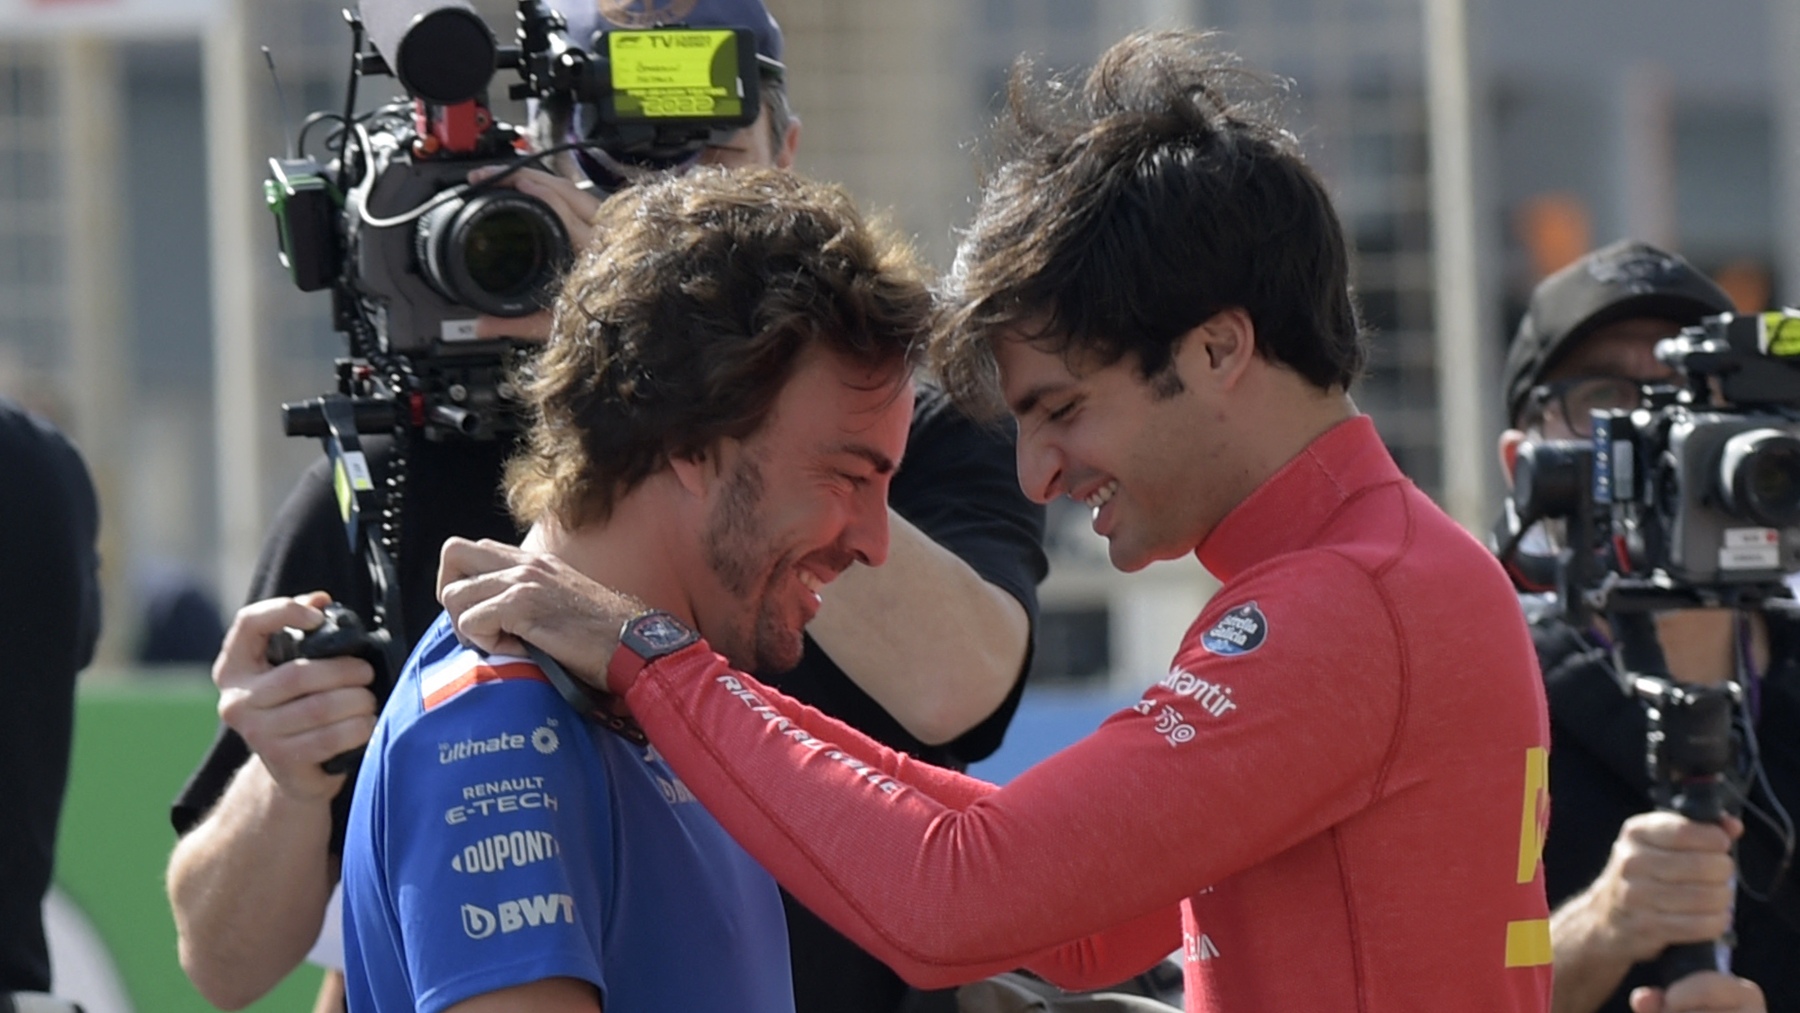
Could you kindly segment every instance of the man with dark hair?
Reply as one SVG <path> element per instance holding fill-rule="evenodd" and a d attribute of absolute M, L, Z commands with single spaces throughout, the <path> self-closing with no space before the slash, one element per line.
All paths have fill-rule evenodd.
<path fill-rule="evenodd" d="M 1555 606 L 1557 534 L 1547 523 L 1534 530 L 1509 565 L 1522 592 L 1545 679 L 1552 733 L 1550 784 L 1554 809 L 1544 855 L 1555 961 L 1555 1009 L 1569 1013 L 1638 1010 L 1757 1010 L 1800 1008 L 1800 889 L 1781 871 L 1783 851 L 1793 846 L 1771 815 L 1719 827 L 1652 810 L 1646 760 L 1647 717 L 1640 702 L 1620 689 L 1605 621 L 1577 630 Z M 1501 437 L 1501 460 L 1510 476 L 1525 440 L 1591 438 L 1591 411 L 1635 407 L 1645 384 L 1674 382 L 1677 375 L 1654 355 L 1657 341 L 1734 306 L 1724 291 L 1680 257 L 1640 242 L 1621 241 L 1588 254 L 1536 286 L 1509 353 L 1501 383 L 1511 426 Z M 1800 809 L 1800 627 L 1788 619 L 1716 609 L 1687 609 L 1657 615 L 1658 637 L 1672 675 L 1686 683 L 1715 686 L 1741 677 L 1755 688 L 1746 726 L 1761 772 L 1734 771 L 1750 811 L 1769 814 Z M 1663 996 L 1651 961 L 1669 945 L 1718 939 L 1732 929 L 1737 934 L 1731 974 L 1701 972 L 1674 983 Z"/>
<path fill-rule="evenodd" d="M 549 345 L 536 362 L 524 396 L 532 416 L 524 452 L 508 470 L 508 500 L 530 544 L 691 624 L 738 665 L 780 671 L 799 662 L 804 625 L 820 610 L 819 591 L 852 564 L 879 565 L 887 554 L 886 489 L 903 451 L 912 403 L 908 357 L 929 318 L 929 296 L 905 249 L 864 224 L 842 192 L 773 170 L 709 171 L 624 191 L 604 204 L 596 223 L 609 240 L 590 249 L 563 286 Z M 772 879 L 726 836 L 624 714 L 602 699 L 563 696 L 536 662 L 465 649 L 441 617 L 416 649 L 377 725 L 357 781 L 344 860 L 350 1010 L 680 1010 L 689 1013 L 792 1010 L 782 905 Z"/>
<path fill-rule="evenodd" d="M 353 659 L 302 661 L 271 668 L 262 657 L 267 638 L 284 627 L 313 628 L 323 597 L 287 598 L 321 589 L 366 617 L 372 602 L 366 568 L 348 554 L 326 462 L 322 461 L 299 483 L 267 537 L 249 598 L 213 668 L 222 693 L 220 737 L 171 809 L 180 840 L 170 861 L 169 884 L 185 971 L 211 1002 L 235 1009 L 261 996 L 301 961 L 326 922 L 317 958 L 330 965 L 337 916 L 328 912 L 353 779 L 322 772 L 319 761 L 366 743 L 378 704 L 367 665 Z M 919 387 L 905 463 L 891 482 L 891 562 L 880 570 L 857 566 L 832 585 L 797 669 L 764 673 L 790 693 L 917 757 L 960 768 L 996 750 L 1021 696 L 1043 573 L 1042 509 L 1024 499 L 1011 475 L 1011 433 L 976 425 L 957 412 L 939 389 Z M 451 535 L 512 541 L 519 536 L 497 490 L 512 441 L 453 440 L 411 440 L 399 559 L 404 638 L 415 643 L 437 612 L 433 583 L 439 546 Z M 782 31 L 759 0 L 702 0 L 672 7 L 690 27 L 748 26 L 756 37 L 763 115 L 756 124 L 711 143 L 694 160 L 728 167 L 793 165 L 801 128 L 786 100 Z M 790 920 L 798 1013 L 886 1013 L 899 1007 L 908 989 L 895 974 L 784 895 Z M 626 170 L 596 151 L 587 159 L 558 155 L 559 178 L 524 170 L 505 181 L 557 209 L 579 248 L 588 245 L 597 197 L 569 181 L 586 180 L 600 193 L 617 186 Z M 637 26 L 648 5 L 589 0 L 556 0 L 573 44 L 587 46 L 595 30 Z M 546 108 L 532 123 L 539 148 L 582 139 L 592 111 Z M 545 336 L 548 315 L 524 319 L 478 318 L 483 337 Z M 387 442 L 365 440 L 377 483 L 388 477 Z M 341 1000 L 325 996 L 321 1009 L 341 1009 Z"/>
<path fill-rule="evenodd" d="M 1110 49 L 1067 108 L 1033 108 L 1028 84 L 1014 84 L 1014 151 L 994 178 L 962 249 L 933 358 L 969 402 L 1004 403 L 1018 420 L 1020 483 L 1039 501 L 1063 494 L 1087 504 L 1119 570 L 1194 553 L 1224 584 L 1190 629 L 1167 678 L 1089 737 L 1000 788 L 897 756 L 731 669 L 702 645 L 652 642 L 640 626 L 671 621 L 552 560 L 498 543 L 448 543 L 440 593 L 463 638 L 493 649 L 522 637 L 621 698 L 692 792 L 797 896 L 918 983 L 957 983 L 1022 963 L 1067 987 L 1123 977 L 1182 947 L 1189 1009 L 1543 1010 L 1549 1001 L 1550 945 L 1541 869 L 1547 725 L 1530 642 L 1499 564 L 1404 478 L 1346 394 L 1363 358 L 1337 215 L 1289 136 L 1233 92 L 1246 75 L 1192 32 L 1135 35 Z"/>

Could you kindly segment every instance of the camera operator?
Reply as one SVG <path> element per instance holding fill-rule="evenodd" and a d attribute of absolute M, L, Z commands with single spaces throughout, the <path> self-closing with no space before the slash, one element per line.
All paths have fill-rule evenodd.
<path fill-rule="evenodd" d="M 169 866 L 169 890 L 180 934 L 182 966 L 210 1002 L 235 1009 L 262 995 L 300 962 L 315 939 L 337 876 L 353 775 L 325 775 L 319 762 L 368 741 L 377 708 L 368 665 L 350 658 L 293 662 L 272 668 L 262 659 L 267 638 L 284 627 L 315 627 L 324 598 L 275 598 L 319 590 L 364 612 L 372 597 L 362 566 L 347 553 L 323 461 L 295 489 L 263 551 L 249 605 L 239 612 L 214 668 L 224 725 L 214 748 L 171 809 L 179 841 Z M 939 392 L 921 387 L 904 460 L 890 488 L 891 554 L 879 571 L 857 566 L 831 585 L 798 669 L 776 678 L 785 689 L 895 746 L 937 763 L 962 766 L 995 750 L 1019 700 L 1036 610 L 1035 585 L 1044 573 L 1041 508 L 1025 500 L 1013 476 L 1011 437 L 963 419 Z M 506 444 L 414 440 L 400 564 L 405 643 L 410 647 L 438 611 L 433 594 L 438 545 L 450 534 L 517 541 L 498 492 Z M 758 0 L 700 0 L 682 19 L 688 26 L 751 26 L 762 61 L 763 114 L 755 124 L 703 151 L 697 161 L 728 166 L 792 164 L 800 131 L 785 99 L 780 28 Z M 897 1009 L 907 990 L 898 977 L 784 896 L 788 909 L 798 1011 Z M 562 155 L 557 165 L 570 179 L 522 170 L 505 183 L 546 202 L 562 216 L 579 246 L 599 198 L 570 182 L 584 170 Z M 580 46 L 626 4 L 558 2 L 569 23 L 568 39 Z M 481 319 L 479 335 L 543 338 L 547 317 Z M 563 117 L 543 112 L 532 127 L 539 147 L 571 139 Z M 341 1008 L 341 979 L 332 974 L 320 1007 Z"/>
<path fill-rule="evenodd" d="M 1652 811 L 1646 756 L 1647 715 L 1641 702 L 1620 689 L 1603 620 L 1592 629 L 1574 629 L 1542 593 L 1554 584 L 1557 532 L 1540 524 L 1509 568 L 1522 590 L 1546 682 L 1553 741 L 1549 774 L 1553 811 L 1544 857 L 1547 893 L 1553 908 L 1554 1008 L 1565 1013 L 1635 1010 L 1751 1010 L 1800 1008 L 1800 901 L 1789 876 L 1774 884 L 1786 846 L 1770 822 L 1727 820 L 1724 826 L 1693 822 L 1675 813 Z M 1727 295 L 1680 257 L 1629 240 L 1600 249 L 1542 281 L 1534 291 L 1506 362 L 1503 380 L 1511 427 L 1501 438 L 1502 463 L 1511 476 L 1524 440 L 1591 437 L 1590 410 L 1634 407 L 1644 383 L 1672 381 L 1676 374 L 1653 355 L 1656 343 L 1704 317 L 1733 309 Z M 1683 609 L 1656 614 L 1655 627 L 1670 673 L 1678 681 L 1711 687 L 1742 678 L 1765 778 L 1749 799 L 1766 811 L 1776 799 L 1790 811 L 1800 799 L 1800 628 L 1790 621 L 1721 609 Z M 1712 941 L 1735 929 L 1732 975 L 1704 972 L 1688 975 L 1660 995 L 1650 961 L 1671 944 Z M 1737 835 L 1744 868 L 1734 874 L 1733 849 Z"/>

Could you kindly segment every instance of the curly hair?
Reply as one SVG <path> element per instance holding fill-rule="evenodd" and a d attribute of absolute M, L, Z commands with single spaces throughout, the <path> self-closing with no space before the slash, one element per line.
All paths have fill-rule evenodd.
<path fill-rule="evenodd" d="M 1280 90 L 1215 49 L 1207 33 L 1177 30 L 1132 35 L 1105 52 L 1078 91 L 1055 79 L 1039 86 L 1024 63 L 1015 66 L 1009 88 L 1009 110 L 999 129 L 998 167 L 990 174 L 980 207 L 960 246 L 930 348 L 933 366 L 963 406 L 983 416 L 1001 412 L 992 342 L 1017 337 L 1089 364 L 1108 365 L 1134 355 L 1141 376 L 1164 394 L 1181 389 L 1169 370 L 1180 337 L 1225 308 L 1244 308 L 1256 327 L 1258 353 L 1324 388 L 1349 386 L 1365 364 L 1366 348 L 1348 282 L 1348 255 L 1342 229 L 1323 184 L 1275 117 Z"/>
<path fill-rule="evenodd" d="M 595 222 L 597 238 L 571 271 L 555 303 L 550 343 L 520 378 L 530 423 L 520 451 L 507 468 L 506 493 L 514 519 L 527 525 L 548 514 L 568 529 L 608 518 L 619 499 L 672 460 L 699 457 L 722 438 L 746 438 L 760 427 L 805 350 L 816 345 L 869 369 L 891 369 L 897 386 L 905 377 L 929 323 L 931 298 L 912 251 L 886 231 L 865 221 L 844 191 L 782 170 L 701 170 L 619 191 L 604 203 Z"/>

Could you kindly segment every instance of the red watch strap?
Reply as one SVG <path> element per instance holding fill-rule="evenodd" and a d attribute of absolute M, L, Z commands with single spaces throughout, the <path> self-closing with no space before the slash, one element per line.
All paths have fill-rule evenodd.
<path fill-rule="evenodd" d="M 607 688 L 616 695 L 623 696 L 635 681 L 639 673 L 647 666 L 647 661 L 622 641 L 609 660 L 607 668 Z"/>

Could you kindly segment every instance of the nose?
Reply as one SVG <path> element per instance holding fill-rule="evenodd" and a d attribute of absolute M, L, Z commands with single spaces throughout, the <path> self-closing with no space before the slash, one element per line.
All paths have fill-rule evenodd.
<path fill-rule="evenodd" d="M 859 562 L 871 567 L 880 565 L 887 559 L 889 543 L 889 519 L 885 493 L 886 483 L 876 482 L 871 484 L 873 495 L 865 494 L 857 497 L 845 534 L 845 546 Z"/>
<path fill-rule="evenodd" d="M 1064 466 L 1061 454 L 1045 440 L 1040 437 L 1031 437 L 1021 433 L 1016 444 L 1016 463 L 1021 490 L 1035 502 L 1046 504 L 1064 493 Z"/>

